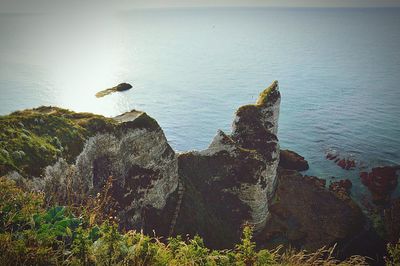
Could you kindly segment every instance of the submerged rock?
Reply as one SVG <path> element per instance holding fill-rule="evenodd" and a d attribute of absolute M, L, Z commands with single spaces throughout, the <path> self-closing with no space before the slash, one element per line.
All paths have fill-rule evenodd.
<path fill-rule="evenodd" d="M 341 158 L 339 154 L 336 152 L 327 152 L 326 157 L 326 159 L 333 161 L 334 161 L 334 163 L 340 167 L 345 170 L 353 170 L 356 166 L 356 162 L 354 159 L 350 158 Z"/>
<path fill-rule="evenodd" d="M 309 166 L 307 161 L 301 156 L 295 152 L 294 151 L 286 150 L 281 150 L 280 153 L 280 159 L 279 166 L 286 169 L 291 170 L 304 171 L 309 169 Z"/>

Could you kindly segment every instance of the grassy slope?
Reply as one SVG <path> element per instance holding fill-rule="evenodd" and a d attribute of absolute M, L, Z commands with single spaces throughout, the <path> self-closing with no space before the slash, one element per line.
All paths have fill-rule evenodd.
<path fill-rule="evenodd" d="M 51 107 L 40 107 L 36 109 L 20 111 L 4 116 L 0 116 L 0 175 L 3 175 L 9 171 L 14 170 L 26 175 L 38 176 L 42 174 L 44 167 L 56 162 L 57 158 L 63 157 L 70 161 L 74 160 L 84 146 L 84 140 L 98 132 L 106 130 L 111 130 L 116 123 L 114 120 L 87 113 L 76 113 L 59 108 Z"/>

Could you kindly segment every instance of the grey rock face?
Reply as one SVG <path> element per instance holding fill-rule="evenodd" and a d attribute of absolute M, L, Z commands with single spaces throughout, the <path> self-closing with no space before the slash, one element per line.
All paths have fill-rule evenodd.
<path fill-rule="evenodd" d="M 108 178 L 112 176 L 114 180 L 112 190 L 113 198 L 118 202 L 120 222 L 126 227 L 139 229 L 144 226 L 143 208 L 163 209 L 170 194 L 176 190 L 178 183 L 178 173 L 177 158 L 174 152 L 167 142 L 162 130 L 154 120 L 142 112 L 132 111 L 115 118 L 119 123 L 114 130 L 107 133 L 98 134 L 88 139 L 74 166 L 74 172 L 76 188 L 82 190 L 83 194 L 95 194 L 101 190 Z M 48 176 L 47 180 L 52 180 L 51 173 L 58 173 L 54 170 L 59 167 L 59 163 L 47 169 Z M 57 175 L 53 175 L 55 179 L 60 179 Z"/>
<path fill-rule="evenodd" d="M 260 231 L 264 227 L 269 216 L 268 205 L 269 198 L 273 195 L 276 185 L 277 169 L 279 161 L 279 144 L 276 135 L 278 127 L 277 122 L 279 114 L 280 95 L 276 81 L 262 93 L 256 104 L 239 107 L 233 125 L 231 137 L 220 130 L 207 149 L 199 152 L 189 152 L 179 156 L 179 173 L 182 178 L 193 185 L 201 194 L 206 206 L 225 206 L 224 211 L 211 210 L 218 219 L 223 219 L 233 230 L 232 235 L 240 233 L 241 226 L 245 223 L 253 225 L 255 231 Z M 185 222 L 183 217 L 181 223 Z"/>
<path fill-rule="evenodd" d="M 279 87 L 276 80 L 272 85 L 263 91 L 254 105 L 246 105 L 239 108 L 232 126 L 232 139 L 245 149 L 255 150 L 263 156 L 266 164 L 265 181 L 267 185 L 266 190 L 269 198 L 271 198 L 276 186 L 275 182 L 276 180 L 280 149 L 279 148 L 279 142 L 277 137 L 280 102 L 281 97 L 279 91 Z"/>

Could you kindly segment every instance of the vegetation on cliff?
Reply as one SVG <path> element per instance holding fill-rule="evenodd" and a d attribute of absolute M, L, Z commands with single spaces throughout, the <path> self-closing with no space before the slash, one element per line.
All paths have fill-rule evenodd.
<path fill-rule="evenodd" d="M 14 182 L 5 178 L 0 178 L 0 264 L 6 265 L 129 265 L 233 265 L 306 265 L 313 263 L 328 265 L 333 265 L 339 262 L 330 256 L 330 250 L 322 249 L 315 253 L 295 253 L 291 251 L 281 253 L 277 250 L 272 251 L 264 250 L 257 251 L 252 240 L 252 232 L 250 227 L 244 227 L 242 241 L 233 250 L 211 250 L 206 247 L 200 237 L 184 239 L 180 237 L 164 239 L 147 236 L 142 233 L 133 231 L 123 232 L 119 231 L 113 217 L 107 217 L 104 209 L 98 207 L 111 200 L 103 195 L 108 193 L 103 191 L 95 200 L 96 204 L 74 207 L 48 206 L 47 208 L 43 206 L 44 195 L 36 193 L 24 191 L 16 186 Z M 344 265 L 359 265 L 365 261 L 362 257 L 354 257 L 344 263 Z M 398 250 L 393 248 L 393 256 L 398 256 Z"/>
<path fill-rule="evenodd" d="M 197 236 L 185 239 L 180 237 L 164 239 L 147 236 L 142 233 L 133 231 L 122 232 L 118 228 L 113 217 L 108 217 L 109 212 L 103 207 L 113 200 L 107 196 L 108 185 L 94 200 L 80 206 L 45 206 L 43 194 L 24 191 L 16 186 L 14 182 L 5 178 L 0 178 L 0 265 L 7 265 L 312 265 L 364 265 L 366 260 L 362 257 L 353 257 L 343 263 L 332 258 L 332 249 L 321 249 L 313 253 L 272 250 L 257 250 L 252 239 L 252 231 L 250 227 L 244 227 L 242 239 L 232 250 L 210 250 L 204 244 L 202 239 Z M 389 252 L 394 260 L 388 260 L 388 265 L 395 265 L 399 258 L 399 245 L 390 247 Z"/>
<path fill-rule="evenodd" d="M 65 109 L 54 107 L 39 107 L 39 108 L 20 111 L 15 112 L 5 116 L 0 116 L 0 175 L 4 175 L 11 171 L 16 171 L 25 176 L 41 176 L 45 167 L 54 164 L 60 158 L 66 159 L 69 163 L 73 162 L 83 149 L 85 142 L 89 137 L 106 132 L 114 132 L 117 127 L 122 127 L 122 130 L 127 127 L 144 128 L 144 127 L 153 129 L 159 126 L 157 122 L 145 113 L 132 111 L 137 115 L 137 119 L 132 122 L 121 124 L 119 120 L 108 118 L 90 113 L 76 113 Z"/>
<path fill-rule="evenodd" d="M 257 100 L 256 105 L 264 105 L 268 103 L 269 102 L 273 102 L 275 97 L 279 94 L 278 90 L 279 86 L 278 85 L 278 81 L 275 80 L 273 83 L 262 92 L 260 94 Z"/>
<path fill-rule="evenodd" d="M 244 221 L 254 225 L 269 213 L 258 208 L 268 201 L 261 196 L 274 192 L 277 183 L 287 197 L 279 196 L 279 204 L 271 205 L 270 214 L 296 214 L 282 217 L 285 222 L 297 217 L 306 230 L 294 230 L 279 229 L 283 236 L 291 234 L 289 245 L 300 244 L 299 235 L 305 242 L 295 247 L 314 250 L 324 245 L 331 245 L 356 230 L 351 225 L 359 220 L 345 203 L 335 198 L 333 194 L 318 186 L 320 180 L 312 178 L 318 185 L 305 186 L 308 179 L 298 174 L 298 178 L 285 178 L 292 183 L 275 182 L 279 153 L 279 145 L 276 137 L 279 100 L 279 92 L 275 83 L 259 97 L 277 102 L 273 105 L 262 108 L 256 104 L 239 109 L 235 122 L 233 137 L 220 133 L 206 151 L 181 154 L 178 161 L 156 121 L 143 112 L 132 111 L 112 119 L 87 113 L 77 113 L 53 107 L 45 107 L 17 112 L 0 117 L 0 177 L 8 173 L 8 178 L 0 178 L 0 265 L 129 265 L 319 265 L 363 265 L 365 258 L 357 256 L 341 263 L 332 257 L 332 249 L 321 249 L 311 253 L 277 250 L 257 250 L 252 240 L 251 227 L 245 227 L 241 239 L 240 234 Z M 169 228 L 182 235 L 189 234 L 195 238 L 160 238 L 147 236 L 156 230 L 158 235 L 171 235 Z M 392 258 L 388 265 L 396 265 L 399 260 L 399 245 L 389 246 L 388 253 Z M 181 196 L 182 204 L 178 203 L 179 194 L 172 186 L 179 180 L 184 182 L 186 192 Z M 299 197 L 299 187 L 305 201 L 302 207 L 293 204 Z M 243 190 L 243 183 L 246 189 L 260 183 L 262 190 Z M 260 242 L 260 232 L 254 227 L 260 245 L 269 235 Z M 270 162 L 267 175 L 264 175 L 265 162 Z M 9 171 L 16 171 L 29 179 L 21 178 Z M 170 222 L 176 211 L 177 219 L 172 227 Z M 317 208 L 313 208 L 311 202 L 323 202 Z M 146 233 L 128 230 L 133 228 L 142 228 Z M 275 114 L 263 119 L 262 112 Z M 269 223 L 265 228 L 278 232 Z M 250 206 L 254 208 L 253 216 L 249 215 Z M 315 218 L 321 226 L 315 227 Z M 204 240 L 195 234 L 201 234 Z"/>
<path fill-rule="evenodd" d="M 10 171 L 16 171 L 22 174 L 28 174 L 31 176 L 40 176 L 46 166 L 54 164 L 58 158 L 62 157 L 70 161 L 74 160 L 81 151 L 87 137 L 91 136 L 108 128 L 109 130 L 116 123 L 114 120 L 87 113 L 75 113 L 64 109 L 53 107 L 38 107 L 40 108 L 30 110 L 18 111 L 6 116 L 0 116 L 0 124 L 2 125 L 0 129 L 0 175 L 3 175 Z"/>

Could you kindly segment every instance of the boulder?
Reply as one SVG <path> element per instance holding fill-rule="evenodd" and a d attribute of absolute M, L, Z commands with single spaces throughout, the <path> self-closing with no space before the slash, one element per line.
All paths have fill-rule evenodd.
<path fill-rule="evenodd" d="M 128 90 L 132 88 L 132 85 L 128 83 L 121 83 L 116 86 L 109 88 L 103 90 L 96 93 L 95 96 L 98 98 L 100 98 L 115 92 L 120 92 Z"/>
<path fill-rule="evenodd" d="M 124 91 L 128 90 L 132 88 L 132 85 L 128 83 L 121 83 L 119 84 L 115 87 L 117 91 Z"/>
<path fill-rule="evenodd" d="M 390 200 L 392 192 L 396 189 L 398 182 L 398 177 L 397 172 L 400 168 L 396 166 L 386 166 L 380 167 L 373 168 L 371 172 L 361 172 L 360 175 L 362 183 L 368 188 L 372 195 L 373 202 L 377 204 L 387 204 Z"/>
<path fill-rule="evenodd" d="M 362 211 L 350 198 L 343 199 L 325 188 L 325 180 L 310 176 L 303 176 L 298 172 L 281 168 L 278 173 L 278 185 L 275 196 L 277 200 L 271 203 L 270 211 L 271 217 L 264 229 L 257 237 L 257 242 L 262 245 L 268 243 L 284 244 L 290 246 L 302 249 L 315 250 L 323 246 L 328 246 L 336 243 L 341 240 L 351 238 L 359 233 L 363 230 L 364 218 Z"/>
<path fill-rule="evenodd" d="M 309 166 L 307 161 L 301 156 L 295 152 L 294 151 L 286 150 L 281 150 L 280 153 L 280 161 L 279 166 L 286 169 L 291 170 L 304 171 L 309 169 Z"/>

